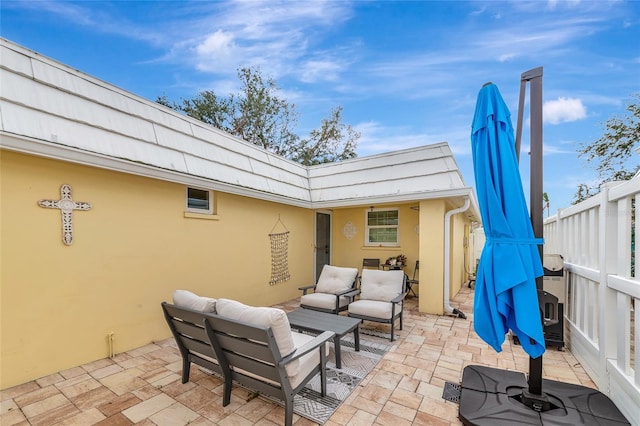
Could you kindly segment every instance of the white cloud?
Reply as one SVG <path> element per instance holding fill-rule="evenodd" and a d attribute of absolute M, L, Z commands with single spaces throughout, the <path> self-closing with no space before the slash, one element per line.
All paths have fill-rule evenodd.
<path fill-rule="evenodd" d="M 515 53 L 507 53 L 499 56 L 498 59 L 499 62 L 505 62 L 510 60 L 516 57 L 518 55 Z"/>
<path fill-rule="evenodd" d="M 300 79 L 304 82 L 329 81 L 333 81 L 337 80 L 339 72 L 344 68 L 337 62 L 316 60 L 312 60 L 302 64 L 300 72 Z"/>
<path fill-rule="evenodd" d="M 545 102 L 543 106 L 543 120 L 545 123 L 558 124 L 565 122 L 570 122 L 580 120 L 586 118 L 587 114 L 586 108 L 581 99 L 573 98 L 559 97 L 558 99 Z"/>
<path fill-rule="evenodd" d="M 468 129 L 463 126 L 446 131 L 435 133 L 427 133 L 400 126 L 385 126 L 378 122 L 371 121 L 356 124 L 354 127 L 362 136 L 358 141 L 358 146 L 357 151 L 360 156 L 370 155 L 421 146 L 447 142 L 455 155 L 468 156 L 471 152 L 470 135 Z"/>
<path fill-rule="evenodd" d="M 561 2 L 558 0 L 549 0 L 547 5 L 548 9 L 553 10 L 555 10 L 558 5 L 560 4 L 564 6 L 569 8 L 573 8 L 579 6 L 581 2 L 581 0 L 564 0 Z"/>
<path fill-rule="evenodd" d="M 575 155 L 576 151 L 573 149 L 566 149 L 560 146 L 554 145 L 544 141 L 543 148 L 543 156 L 558 155 Z M 529 154 L 531 150 L 531 147 L 529 143 L 523 143 L 521 146 L 521 158 L 524 153 Z"/>
<path fill-rule="evenodd" d="M 337 64 L 344 62 L 344 58 L 334 58 L 318 60 L 309 56 L 316 56 L 313 49 L 320 37 L 316 38 L 314 34 L 323 32 L 336 25 L 340 25 L 351 15 L 351 6 L 346 3 L 327 1 L 301 2 L 293 7 L 288 1 L 259 1 L 237 1 L 204 3 L 197 3 L 201 10 L 201 18 L 189 24 L 193 39 L 175 43 L 172 51 L 174 60 L 182 59 L 195 65 L 199 70 L 222 74 L 232 74 L 239 66 L 259 66 L 268 75 L 277 79 L 283 75 L 302 72 L 305 81 L 328 80 L 336 79 L 341 69 Z M 301 64 L 304 68 L 301 72 Z"/>
<path fill-rule="evenodd" d="M 195 46 L 194 50 L 198 57 L 208 59 L 199 61 L 197 66 L 199 70 L 206 71 L 220 70 L 222 64 L 232 61 L 232 66 L 235 66 L 235 58 L 233 58 L 233 53 L 237 47 L 234 41 L 234 36 L 226 31 L 218 30 L 212 34 L 208 35 L 202 42 Z"/>

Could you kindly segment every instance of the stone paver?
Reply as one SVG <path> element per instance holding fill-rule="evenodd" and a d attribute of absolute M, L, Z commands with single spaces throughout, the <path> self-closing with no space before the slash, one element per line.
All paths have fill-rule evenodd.
<path fill-rule="evenodd" d="M 188 384 L 181 384 L 181 360 L 173 338 L 136 348 L 128 352 L 49 375 L 33 381 L 0 391 L 0 425 L 79 425 L 126 426 L 239 425 L 271 426 L 284 424 L 284 408 L 264 398 L 249 398 L 246 390 L 234 387 L 230 406 L 222 407 L 222 381 L 193 366 Z M 460 382 L 463 368 L 471 363 L 527 372 L 529 367 L 529 359 L 522 349 L 507 339 L 500 355 L 480 340 L 473 330 L 473 290 L 464 286 L 452 303 L 467 315 L 467 320 L 452 316 L 436 316 L 417 312 L 417 299 L 408 299 L 405 308 L 404 329 L 399 331 L 391 349 L 329 419 L 326 426 L 412 425 L 460 425 L 457 404 L 442 399 L 443 387 L 446 381 Z M 543 372 L 545 378 L 596 387 L 591 379 L 570 352 L 551 350 L 545 354 Z M 300 300 L 293 300 L 277 306 L 286 310 L 297 309 Z M 294 425 L 299 426 L 314 425 L 307 419 L 294 414 Z M 388 325 L 370 323 L 378 330 L 388 332 Z"/>

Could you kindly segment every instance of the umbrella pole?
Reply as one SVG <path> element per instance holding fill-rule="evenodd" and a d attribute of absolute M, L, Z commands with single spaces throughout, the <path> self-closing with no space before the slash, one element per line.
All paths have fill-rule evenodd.
<path fill-rule="evenodd" d="M 543 68 L 539 67 L 525 72 L 521 76 L 520 107 L 518 115 L 518 123 L 517 130 L 519 134 L 522 128 L 522 110 L 524 102 L 524 86 L 526 82 L 530 82 L 530 210 L 530 214 L 534 236 L 538 238 L 543 238 L 543 199 L 543 152 L 542 123 L 542 84 Z M 523 403 L 537 411 L 547 411 L 552 407 L 548 398 L 542 391 L 542 376 L 543 356 L 536 358 L 530 358 L 529 365 L 529 390 L 523 390 Z M 543 277 L 537 277 L 536 286 L 538 290 L 543 290 Z M 539 244 L 538 248 L 541 261 L 543 257 L 543 246 Z M 519 143 L 520 134 L 517 138 Z"/>
<path fill-rule="evenodd" d="M 610 424 L 631 425 L 626 418 L 609 398 L 603 393 L 588 387 L 551 380 L 545 382 L 546 394 L 542 392 L 542 355 L 534 359 L 530 357 L 529 377 L 522 373 L 484 366 L 470 365 L 464 368 L 459 396 L 459 416 L 464 426 L 484 426 L 500 424 L 552 425 L 583 425 Z M 530 162 L 531 166 L 530 193 L 530 217 L 533 231 L 537 240 L 543 236 L 543 169 L 542 114 L 542 66 L 523 73 L 521 77 L 521 112 L 524 104 L 523 100 L 526 84 L 530 83 L 531 96 L 530 103 L 531 141 Z M 541 291 L 543 286 L 543 276 L 536 279 L 536 287 Z M 538 245 L 538 252 L 542 260 L 543 246 Z M 520 134 L 522 120 L 520 114 L 518 132 Z M 516 143 L 519 147 L 519 134 Z"/>

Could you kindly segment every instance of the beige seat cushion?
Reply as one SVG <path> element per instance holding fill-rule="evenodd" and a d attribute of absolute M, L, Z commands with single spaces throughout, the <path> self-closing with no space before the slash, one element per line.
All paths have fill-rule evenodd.
<path fill-rule="evenodd" d="M 269 307 L 257 307 L 249 306 L 237 301 L 226 299 L 218 299 L 216 308 L 218 315 L 250 324 L 265 327 L 271 327 L 280 352 L 283 357 L 291 353 L 295 348 L 291 332 L 290 324 L 285 312 L 281 309 Z"/>
<path fill-rule="evenodd" d="M 290 324 L 285 312 L 281 309 L 269 307 L 255 307 L 246 305 L 234 300 L 224 299 L 218 299 L 216 306 L 217 314 L 224 317 L 257 326 L 266 327 L 271 327 L 276 343 L 278 346 L 281 356 L 285 357 L 294 351 L 296 347 L 292 335 Z M 298 372 L 299 359 L 287 365 L 286 369 L 288 376 L 295 376 Z"/>
<path fill-rule="evenodd" d="M 349 314 L 365 316 L 387 320 L 391 319 L 392 315 L 392 303 L 372 300 L 361 300 L 363 299 L 350 303 L 348 310 Z M 401 304 L 397 304 L 395 310 L 395 314 L 401 313 Z"/>
<path fill-rule="evenodd" d="M 320 364 L 320 354 L 319 350 L 314 350 L 299 358 L 298 370 L 292 375 L 289 374 L 289 370 L 287 368 L 287 374 L 292 387 L 294 388 L 299 385 L 306 376 L 316 367 Z M 296 349 L 297 348 L 302 346 L 306 343 L 314 339 L 314 336 L 313 336 L 293 331 L 292 335 Z M 329 353 L 329 346 L 327 342 L 325 349 L 327 354 Z"/>
<path fill-rule="evenodd" d="M 290 383 L 293 388 L 297 387 L 310 372 L 319 364 L 320 358 L 319 351 L 311 351 L 298 359 L 299 368 L 295 374 L 291 375 L 287 373 L 287 377 Z M 292 336 L 297 349 L 315 338 L 313 336 L 292 331 Z M 233 370 L 247 376 L 276 385 L 278 385 L 278 383 L 270 379 L 260 376 L 253 372 L 231 366 Z M 326 353 L 329 354 L 329 343 L 326 343 Z"/>
<path fill-rule="evenodd" d="M 390 301 L 402 293 L 404 278 L 404 271 L 400 270 L 385 271 L 365 269 L 362 271 L 360 299 L 384 301 Z"/>
<path fill-rule="evenodd" d="M 331 310 L 335 309 L 336 296 L 334 294 L 322 293 L 312 293 L 305 295 L 301 296 L 301 305 L 309 306 Z M 339 306 L 341 307 L 345 306 L 349 304 L 349 298 L 342 296 L 339 299 Z"/>
<path fill-rule="evenodd" d="M 332 294 L 352 288 L 358 272 L 357 268 L 338 267 L 330 265 L 324 265 L 323 269 L 316 285 L 315 292 L 318 293 L 328 293 Z"/>
<path fill-rule="evenodd" d="M 173 304 L 178 307 L 197 311 L 205 313 L 216 313 L 216 299 L 196 295 L 196 294 L 186 290 L 175 290 L 173 294 Z"/>

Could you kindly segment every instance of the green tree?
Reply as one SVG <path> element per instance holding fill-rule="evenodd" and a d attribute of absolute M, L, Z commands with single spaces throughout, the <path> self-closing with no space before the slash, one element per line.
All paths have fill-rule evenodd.
<path fill-rule="evenodd" d="M 360 134 L 351 127 L 353 126 L 342 123 L 342 107 L 339 106 L 332 110 L 329 117 L 322 120 L 320 128 L 312 130 L 309 135 L 308 139 L 304 139 L 296 151 L 291 153 L 290 158 L 293 160 L 305 165 L 314 165 L 344 160 L 357 157 L 357 155 L 355 151 Z"/>
<path fill-rule="evenodd" d="M 550 206 L 550 201 L 547 192 L 543 192 L 542 201 L 543 199 L 543 213 L 545 209 L 546 211 L 547 209 L 547 217 L 549 216 Z"/>
<path fill-rule="evenodd" d="M 635 99 L 626 106 L 628 114 L 621 118 L 614 116 L 604 123 L 605 134 L 590 145 L 584 145 L 578 150 L 579 156 L 585 159 L 589 163 L 595 163 L 599 181 L 597 185 L 591 187 L 585 184 L 580 184 L 574 198 L 574 204 L 598 193 L 601 185 L 606 182 L 631 179 L 640 168 L 638 164 L 629 164 L 629 160 L 632 156 L 634 147 L 640 142 L 640 92 L 631 96 Z"/>
<path fill-rule="evenodd" d="M 297 126 L 298 113 L 295 106 L 278 95 L 279 89 L 274 79 L 263 77 L 258 68 L 240 67 L 237 72 L 242 85 L 241 92 L 222 97 L 211 91 L 199 92 L 194 99 L 181 99 L 181 102 L 172 102 L 165 96 L 157 97 L 157 102 L 232 134 L 246 141 L 264 148 L 274 153 L 307 165 L 337 161 L 355 157 L 355 151 L 359 134 L 349 125 L 342 123 L 342 107 L 335 108 L 331 113 L 330 117 L 322 120 L 320 129 L 311 131 L 307 139 L 302 139 L 292 130 Z"/>
<path fill-rule="evenodd" d="M 182 112 L 189 116 L 197 119 L 217 128 L 230 132 L 233 130 L 233 118 L 235 114 L 233 102 L 232 98 L 220 98 L 212 91 L 204 91 L 197 94 L 196 98 L 190 99 L 183 99 L 181 104 L 169 101 L 166 96 L 161 96 L 156 99 L 156 102 Z"/>

